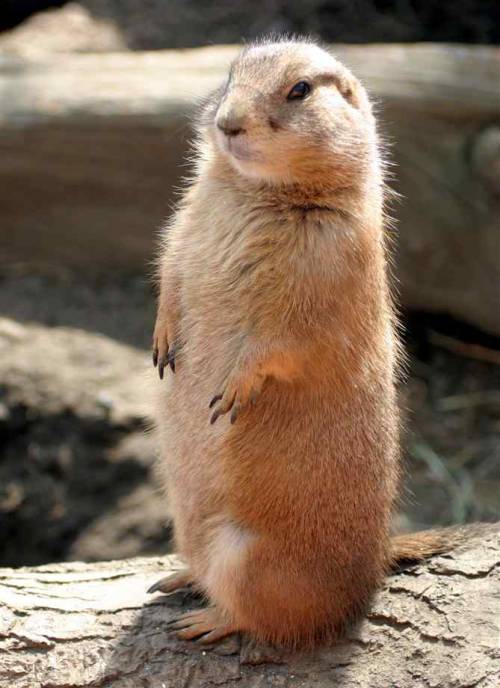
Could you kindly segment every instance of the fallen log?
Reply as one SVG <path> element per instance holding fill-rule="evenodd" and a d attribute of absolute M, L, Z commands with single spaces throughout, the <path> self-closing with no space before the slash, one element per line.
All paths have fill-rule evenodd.
<path fill-rule="evenodd" d="M 132 53 L 61 55 L 24 59 L 0 52 L 0 205 L 3 214 L 0 230 L 0 272 L 63 274 L 85 274 L 86 280 L 143 274 L 153 255 L 156 229 L 170 212 L 175 190 L 189 169 L 185 161 L 194 102 L 226 79 L 228 65 L 240 49 L 234 45 L 198 49 Z M 391 143 L 391 158 L 396 164 L 394 185 L 402 200 L 391 208 L 398 221 L 395 261 L 401 303 L 409 308 L 448 313 L 500 336 L 499 297 L 500 274 L 497 257 L 500 252 L 500 90 L 498 86 L 499 47 L 420 44 L 406 45 L 334 45 L 333 52 L 360 76 L 377 101 L 381 128 Z"/>
<path fill-rule="evenodd" d="M 388 578 L 365 619 L 350 630 L 344 642 L 306 654 L 285 654 L 256 647 L 249 639 L 232 636 L 211 650 L 178 640 L 165 624 L 180 612 L 202 604 L 185 591 L 168 596 L 148 596 L 146 590 L 155 580 L 181 565 L 176 556 L 86 564 L 81 563 L 57 564 L 31 568 L 0 570 L 0 682 L 1 688 L 203 688 L 236 685 L 240 688 L 288 687 L 319 688 L 336 685 L 345 688 L 494 688 L 500 684 L 499 639 L 500 603 L 500 525 L 485 525 L 462 549 L 434 558 L 424 564 L 409 567 Z"/>

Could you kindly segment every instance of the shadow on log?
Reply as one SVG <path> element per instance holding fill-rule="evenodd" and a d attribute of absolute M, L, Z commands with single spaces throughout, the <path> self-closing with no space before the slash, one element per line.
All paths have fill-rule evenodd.
<path fill-rule="evenodd" d="M 493 688 L 499 685 L 500 554 L 499 525 L 486 525 L 461 549 L 406 569 L 388 578 L 382 591 L 376 597 L 366 618 L 350 631 L 344 642 L 309 654 L 281 655 L 277 652 L 255 647 L 249 640 L 235 636 L 208 650 L 178 640 L 165 624 L 180 612 L 200 605 L 187 593 L 149 597 L 145 590 L 162 575 L 180 566 L 177 557 L 126 560 L 94 564 L 70 563 L 31 568 L 0 570 L 0 687 L 5 688 L 189 688 L 236 685 L 242 688 L 287 687 L 319 688 L 336 685 L 345 688 L 466 688 Z"/>

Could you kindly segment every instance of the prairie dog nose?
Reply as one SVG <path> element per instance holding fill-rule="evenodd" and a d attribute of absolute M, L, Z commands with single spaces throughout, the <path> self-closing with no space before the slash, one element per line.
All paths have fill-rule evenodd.
<path fill-rule="evenodd" d="M 216 118 L 216 125 L 227 137 L 234 137 L 245 132 L 244 126 L 245 120 L 245 114 L 239 104 L 236 103 L 231 106 L 222 106 Z"/>
<path fill-rule="evenodd" d="M 228 117 L 218 117 L 216 123 L 217 127 L 227 136 L 234 137 L 245 131 L 242 125 L 242 120 L 234 118 Z"/>

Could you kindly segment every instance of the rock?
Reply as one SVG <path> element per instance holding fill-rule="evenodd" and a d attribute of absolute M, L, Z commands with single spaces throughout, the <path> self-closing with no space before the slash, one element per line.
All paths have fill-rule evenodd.
<path fill-rule="evenodd" d="M 0 272 L 42 272 L 68 274 L 83 272 L 89 281 L 149 272 L 158 228 L 168 215 L 180 177 L 188 171 L 184 161 L 190 135 L 188 119 L 198 98 L 219 84 L 238 48 L 218 47 L 194 50 L 71 56 L 31 61 L 5 56 L 0 61 L 0 87 L 5 95 L 0 110 L 0 203 L 3 209 L 0 237 Z M 391 208 L 397 219 L 395 262 L 403 307 L 447 313 L 500 336 L 500 225 L 500 198 L 492 167 L 498 164 L 489 140 L 497 140 L 495 120 L 500 118 L 500 93 L 497 82 L 498 48 L 422 45 L 338 46 L 334 51 L 362 77 L 380 104 L 382 129 L 394 143 L 391 155 L 396 162 L 394 184 L 402 199 Z"/>
<path fill-rule="evenodd" d="M 118 500 L 114 507 L 110 512 L 98 517 L 76 537 L 67 554 L 67 560 L 82 561 L 94 561 L 101 558 L 98 553 L 106 552 L 106 558 L 122 559 L 137 555 L 157 554 L 162 551 L 167 552 L 168 537 L 166 499 L 158 487 L 153 490 L 150 480 L 144 485 L 140 485 L 131 492 Z M 151 453 L 151 447 L 149 446 L 145 448 Z"/>
<path fill-rule="evenodd" d="M 260 3 L 257 11 L 252 0 L 204 2 L 197 0 L 80 0 L 79 4 L 98 22 L 110 22 L 129 47 L 136 50 L 152 50 L 246 41 L 273 32 L 316 36 L 326 42 L 366 43 L 387 42 L 445 41 L 487 44 L 498 42 L 498 17 L 490 3 L 472 3 L 468 0 L 457 0 L 453 3 L 441 3 L 437 9 L 435 0 L 419 0 L 418 4 L 386 0 L 382 4 L 376 0 L 335 0 L 334 4 L 319 0 L 294 0 Z M 61 4 L 53 0 L 9 0 L 6 13 L 14 14 L 15 10 L 9 5 L 16 5 L 17 16 L 36 5 Z"/>
<path fill-rule="evenodd" d="M 151 403 L 148 399 L 146 373 L 149 368 L 149 358 L 142 352 L 110 340 L 105 336 L 61 327 L 52 329 L 35 325 L 24 325 L 0 318 L 0 383 L 3 393 L 3 401 L 10 406 L 21 406 L 38 409 L 41 415 L 59 415 L 69 413 L 93 420 L 102 420 L 116 427 L 142 426 L 150 411 Z"/>
<path fill-rule="evenodd" d="M 96 17 L 92 17 L 88 9 L 79 4 L 71 2 L 62 7 L 35 14 L 10 32 L 0 35 L 0 51 L 32 59 L 42 57 L 47 54 L 56 53 L 81 52 L 101 52 L 122 50 L 126 48 L 126 44 L 114 22 Z"/>
<path fill-rule="evenodd" d="M 17 565 L 81 557 L 91 560 L 167 551 L 168 533 L 166 526 L 168 510 L 153 471 L 156 454 L 156 444 L 152 433 L 145 433 L 146 419 L 152 406 L 147 391 L 146 361 L 150 368 L 149 354 L 131 346 L 113 341 L 108 337 L 73 328 L 26 324 L 0 318 L 0 525 L 1 538 L 0 563 Z"/>

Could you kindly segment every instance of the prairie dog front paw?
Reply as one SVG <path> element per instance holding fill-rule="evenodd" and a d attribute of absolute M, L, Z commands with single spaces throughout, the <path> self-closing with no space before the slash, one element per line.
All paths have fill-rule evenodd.
<path fill-rule="evenodd" d="M 178 348 L 176 344 L 172 339 L 172 334 L 168 325 L 168 319 L 159 311 L 156 321 L 153 338 L 153 350 L 152 354 L 154 367 L 158 367 L 159 377 L 163 379 L 165 367 L 169 366 L 174 374 L 175 372 L 175 360 Z"/>
<path fill-rule="evenodd" d="M 214 409 L 210 419 L 211 424 L 215 423 L 218 417 L 231 411 L 230 419 L 231 425 L 235 422 L 239 414 L 250 405 L 255 404 L 257 399 L 261 392 L 266 376 L 257 370 L 254 370 L 247 373 L 237 372 L 232 373 L 227 380 L 222 390 L 214 396 L 208 407 Z"/>

